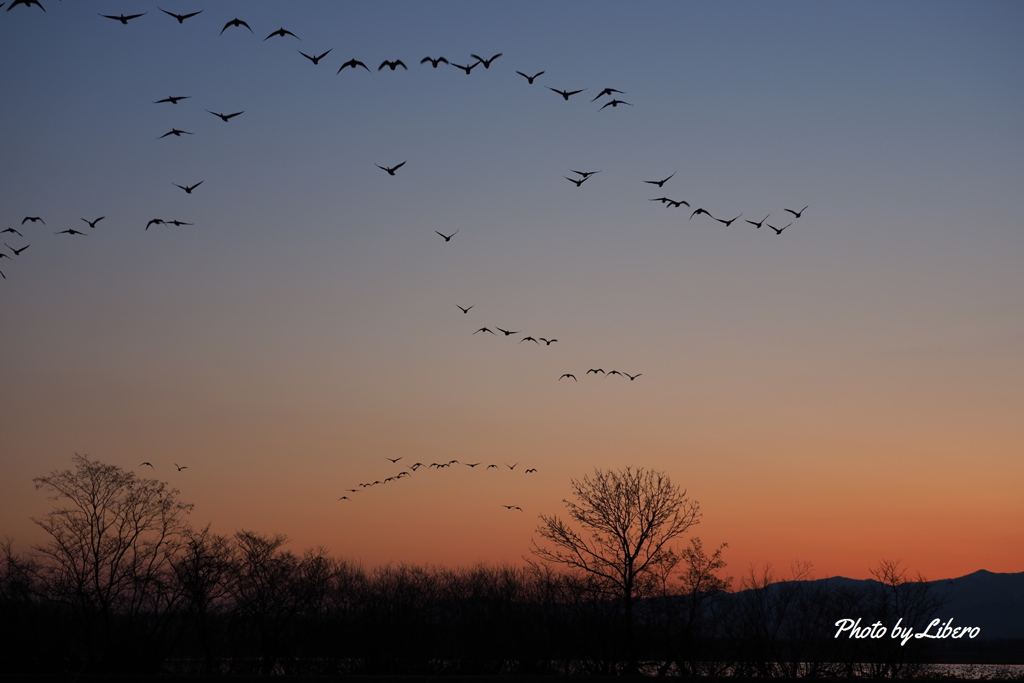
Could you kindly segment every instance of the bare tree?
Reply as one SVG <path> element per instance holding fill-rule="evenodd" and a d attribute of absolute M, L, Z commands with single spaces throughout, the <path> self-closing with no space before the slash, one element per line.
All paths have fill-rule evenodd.
<path fill-rule="evenodd" d="M 556 516 L 542 515 L 537 532 L 550 546 L 540 546 L 534 540 L 532 552 L 543 561 L 563 565 L 596 577 L 608 593 L 622 601 L 628 673 L 637 673 L 638 663 L 634 632 L 634 601 L 655 585 L 659 574 L 675 566 L 681 558 L 670 545 L 700 521 L 699 503 L 691 499 L 662 472 L 628 467 L 617 471 L 595 469 L 593 474 L 571 482 L 576 502 L 564 500 L 569 516 L 583 528 L 582 532 Z"/>
<path fill-rule="evenodd" d="M 170 559 L 179 548 L 186 525 L 184 517 L 194 506 L 178 501 L 178 491 L 155 479 L 144 479 L 132 472 L 76 454 L 73 459 L 75 470 L 56 471 L 33 480 L 37 489 L 45 489 L 58 506 L 43 517 L 32 520 L 52 537 L 47 544 L 34 547 L 41 576 L 51 598 L 71 606 L 92 642 L 89 655 L 102 657 L 111 636 L 112 617 L 116 614 L 132 619 L 144 612 L 157 613 L 169 595 L 167 580 Z"/>

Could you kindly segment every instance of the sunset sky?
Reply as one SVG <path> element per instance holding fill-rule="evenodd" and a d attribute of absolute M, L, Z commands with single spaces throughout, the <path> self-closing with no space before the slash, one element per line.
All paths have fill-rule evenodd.
<path fill-rule="evenodd" d="M 190 521 L 226 535 L 242 529 L 289 535 L 294 552 L 315 545 L 362 564 L 523 562 L 541 514 L 561 513 L 574 477 L 628 465 L 663 470 L 700 503 L 704 516 L 695 531 L 709 548 L 724 542 L 731 577 L 768 562 L 783 576 L 796 560 L 814 563 L 814 575 L 862 578 L 885 557 L 933 579 L 1024 569 L 1024 127 L 1024 4 L 1017 2 L 284 2 L 164 0 L 165 11 L 202 13 L 180 24 L 151 2 L 42 0 L 43 6 L 0 9 L 0 225 L 4 257 L 0 262 L 0 532 L 22 550 L 45 539 L 31 520 L 53 505 L 31 479 L 70 466 L 75 452 L 167 481 L 195 506 Z M 454 460 L 482 465 L 431 469 L 350 495 L 345 489 L 400 473 L 403 465 Z M 419 64 L 426 55 L 466 65 L 473 55 L 501 57 L 467 75 L 452 66 Z M 604 87 L 629 104 L 602 108 Z M 123 25 L 97 14 L 144 14 Z M 573 171 L 601 171 L 576 188 Z M 664 196 L 691 203 L 674 209 L 652 199 Z M 592 367 L 640 377 L 585 374 Z M 370 68 L 337 70 L 354 57 Z M 146 225 L 154 217 L 195 225 Z M 585 91 L 566 100 L 548 88 Z M 472 334 L 483 326 L 519 334 Z M 409 70 L 376 67 L 401 58 Z M 404 163 L 393 177 L 375 167 Z M 221 28 L 237 16 L 252 27 Z M 282 26 L 298 36 L 264 37 Z M 208 112 L 243 113 L 225 122 Z"/>

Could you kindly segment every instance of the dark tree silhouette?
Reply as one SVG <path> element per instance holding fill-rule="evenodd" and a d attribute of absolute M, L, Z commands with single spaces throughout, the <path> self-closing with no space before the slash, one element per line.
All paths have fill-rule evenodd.
<path fill-rule="evenodd" d="M 680 558 L 671 545 L 700 520 L 699 503 L 691 499 L 662 472 L 628 467 L 617 471 L 595 469 L 593 474 L 571 482 L 576 502 L 564 500 L 569 516 L 583 529 L 582 533 L 557 516 L 542 515 L 537 532 L 549 545 L 541 546 L 534 540 L 532 552 L 543 561 L 568 567 L 595 577 L 608 594 L 621 600 L 628 675 L 639 672 L 634 630 L 634 602 L 656 585 L 658 574 L 676 565 Z"/>

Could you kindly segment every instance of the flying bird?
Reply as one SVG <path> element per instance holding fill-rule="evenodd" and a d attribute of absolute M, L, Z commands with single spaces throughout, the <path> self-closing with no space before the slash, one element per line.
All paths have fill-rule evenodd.
<path fill-rule="evenodd" d="M 35 216 L 27 216 L 23 218 L 21 224 L 23 225 L 27 222 L 42 222 L 45 226 L 45 222 L 41 217 Z"/>
<path fill-rule="evenodd" d="M 598 99 L 603 96 L 608 95 L 612 95 L 613 93 L 624 94 L 624 91 L 619 90 L 611 88 L 605 88 L 596 96 L 592 99 L 592 103 Z"/>
<path fill-rule="evenodd" d="M 541 342 L 542 340 L 547 345 L 549 345 L 554 342 L 556 342 L 559 340 L 552 338 L 554 339 L 539 338 Z"/>
<path fill-rule="evenodd" d="M 616 99 L 612 99 L 612 100 L 604 104 L 599 110 L 599 111 L 609 106 L 615 108 L 619 105 L 624 104 L 624 105 L 633 106 L 631 103 L 621 100 Z"/>
<path fill-rule="evenodd" d="M 173 220 L 165 222 L 176 226 L 189 225 L 194 225 L 194 223 L 189 223 L 178 220 Z"/>
<path fill-rule="evenodd" d="M 16 248 L 11 247 L 5 242 L 4 244 L 17 256 L 19 255 L 31 245 L 29 244 L 19 249 L 14 249 Z"/>
<path fill-rule="evenodd" d="M 123 25 L 127 25 L 129 21 L 141 17 L 146 13 L 141 14 L 127 15 L 122 14 L 118 16 L 100 14 L 100 16 L 114 20 L 120 21 Z"/>
<path fill-rule="evenodd" d="M 529 468 L 524 471 L 524 473 L 536 473 L 538 469 L 534 468 Z"/>
<path fill-rule="evenodd" d="M 767 214 L 760 222 L 755 222 L 745 218 L 745 222 L 755 226 L 758 230 L 760 228 L 765 221 L 770 215 L 771 214 Z"/>
<path fill-rule="evenodd" d="M 568 101 L 570 96 L 580 93 L 586 90 L 585 88 L 580 90 L 572 91 L 567 91 L 559 90 L 554 88 L 548 87 L 548 89 L 559 94 L 563 97 L 565 101 Z"/>
<path fill-rule="evenodd" d="M 449 64 L 448 60 L 442 56 L 435 59 L 428 56 L 423 58 L 420 62 L 420 64 L 429 62 L 432 66 L 432 67 L 436 69 L 440 63 Z"/>
<path fill-rule="evenodd" d="M 176 14 L 163 9 L 158 7 L 158 9 L 166 14 L 173 17 L 178 20 L 179 24 L 183 24 L 184 20 L 195 16 L 202 12 L 203 10 L 198 11 L 186 14 Z"/>
<path fill-rule="evenodd" d="M 781 228 L 775 228 L 777 227 L 770 225 L 772 224 L 768 224 L 768 227 L 775 231 L 776 235 L 780 235 L 784 230 L 792 225 L 792 223 L 791 223 Z"/>
<path fill-rule="evenodd" d="M 489 464 L 486 469 L 490 469 L 492 468 L 499 469 L 497 465 L 493 464 Z"/>
<path fill-rule="evenodd" d="M 66 233 L 72 235 L 82 235 L 87 236 L 86 233 L 72 229 L 68 229 L 56 232 L 53 234 L 62 234 Z"/>
<path fill-rule="evenodd" d="M 645 183 L 657 185 L 659 188 L 663 187 L 664 183 L 673 177 L 677 173 L 673 172 L 671 175 L 659 181 L 642 181 Z"/>
<path fill-rule="evenodd" d="M 516 510 L 523 511 L 521 507 L 520 506 L 512 505 L 503 505 L 506 509 L 511 510 Z"/>
<path fill-rule="evenodd" d="M 490 64 L 496 59 L 502 55 L 502 53 L 498 53 L 493 56 L 489 59 L 485 59 L 475 54 L 471 54 L 471 57 L 477 59 L 479 63 L 483 65 L 485 69 L 489 69 Z"/>
<path fill-rule="evenodd" d="M 311 56 L 299 50 L 300 54 L 309 60 L 316 66 L 322 58 L 323 58 L 333 50 L 333 47 L 325 52 L 317 56 Z"/>
<path fill-rule="evenodd" d="M 0 233 L 4 233 L 8 232 L 16 234 L 23 237 L 23 234 L 21 233 L 16 229 L 10 227 L 0 231 Z"/>
<path fill-rule="evenodd" d="M 545 73 L 545 71 L 538 72 L 532 76 L 530 76 L 520 71 L 516 71 L 516 73 L 526 78 L 529 84 L 533 84 L 534 80 L 539 76 Z"/>
<path fill-rule="evenodd" d="M 475 334 L 481 332 L 487 332 L 493 334 L 497 334 L 488 328 L 484 327 L 483 327 L 472 333 Z"/>
<path fill-rule="evenodd" d="M 245 26 L 251 33 L 252 31 L 251 27 L 244 21 L 236 17 L 236 18 L 226 23 L 220 32 L 221 36 L 227 28 L 232 26 L 237 27 Z"/>
<path fill-rule="evenodd" d="M 802 214 L 809 206 L 806 206 L 802 209 L 798 211 L 794 211 L 789 209 L 785 209 L 783 210 L 792 213 L 795 217 L 796 218 L 800 218 Z"/>
<path fill-rule="evenodd" d="M 453 233 L 449 235 L 444 235 L 444 234 L 440 232 L 435 230 L 436 234 L 437 234 L 443 237 L 446 242 L 450 242 L 451 238 L 460 230 L 457 230 Z"/>
<path fill-rule="evenodd" d="M 475 63 L 467 66 L 461 65 L 454 63 L 450 63 L 451 66 L 458 68 L 464 71 L 466 75 L 470 75 L 472 69 L 481 63 L 479 61 Z"/>
<path fill-rule="evenodd" d="M 161 136 L 157 139 L 161 139 L 170 135 L 175 135 L 173 136 L 179 137 L 183 134 L 187 134 L 191 135 L 192 133 L 187 131 L 181 130 L 175 128 Z"/>
<path fill-rule="evenodd" d="M 168 103 L 177 104 L 177 102 L 181 100 L 190 98 L 190 96 L 169 96 L 169 97 L 153 102 L 156 103 Z"/>
<path fill-rule="evenodd" d="M 602 171 L 589 171 L 583 172 L 571 169 L 570 171 L 579 175 L 585 178 L 589 178 L 591 176 Z"/>
<path fill-rule="evenodd" d="M 522 338 L 519 343 L 521 343 L 525 341 L 532 341 L 537 344 L 539 345 L 540 342 L 538 340 L 531 336 L 527 336 L 523 338 Z"/>
<path fill-rule="evenodd" d="M 348 67 L 355 68 L 361 66 L 369 72 L 369 70 L 365 63 L 362 62 L 353 58 L 346 62 L 341 65 L 337 73 L 341 74 L 340 73 L 344 68 Z"/>
<path fill-rule="evenodd" d="M 627 373 L 621 373 L 623 374 L 631 380 L 631 381 L 636 379 L 637 377 L 641 376 L 642 372 L 635 375 L 630 375 Z"/>
<path fill-rule="evenodd" d="M 517 334 L 521 331 L 513 331 L 505 330 L 501 328 L 496 326 L 495 330 L 496 329 L 501 332 L 504 333 L 505 336 L 509 336 L 515 334 Z"/>
<path fill-rule="evenodd" d="M 715 218 L 715 220 L 721 223 L 722 223 L 728 227 L 736 220 L 742 216 L 742 214 L 740 214 L 740 215 L 734 218 L 735 219 L 726 220 Z"/>
<path fill-rule="evenodd" d="M 603 369 L 599 368 L 595 369 L 588 369 L 588 371 L 584 374 L 590 374 L 592 373 L 597 374 L 599 373 L 604 374 L 605 372 Z"/>
<path fill-rule="evenodd" d="M 154 469 L 156 468 L 151 463 L 147 461 L 148 462 L 143 462 L 138 466 L 148 466 Z"/>
<path fill-rule="evenodd" d="M 588 176 L 579 179 L 571 178 L 567 176 L 562 176 L 566 179 L 574 183 L 578 188 L 590 177 Z"/>
<path fill-rule="evenodd" d="M 470 307 L 465 307 L 465 308 L 458 305 L 457 304 L 457 308 L 459 308 L 464 314 L 468 313 L 469 310 L 474 307 L 474 305 L 468 306 Z"/>
<path fill-rule="evenodd" d="M 375 164 L 378 168 L 386 171 L 389 175 L 394 176 L 396 171 L 408 162 L 404 161 L 392 167 L 386 167 Z"/>
<path fill-rule="evenodd" d="M 152 225 L 157 224 L 155 225 L 160 225 L 165 224 L 165 221 L 161 219 L 155 219 L 155 218 L 148 221 L 145 228 L 148 232 L 148 228 Z"/>
<path fill-rule="evenodd" d="M 388 460 L 393 463 L 397 463 L 397 461 L 401 460 L 402 456 L 397 457 L 399 458 L 391 458 L 385 457 L 386 460 Z"/>
<path fill-rule="evenodd" d="M 698 208 L 691 214 L 690 219 L 691 219 L 696 215 L 705 214 L 712 218 L 714 218 L 709 212 L 702 208 Z"/>
<path fill-rule="evenodd" d="M 408 69 L 404 62 L 400 59 L 395 61 L 385 60 L 383 61 L 378 68 L 378 72 L 386 66 L 390 68 L 390 70 L 395 71 L 398 66 L 400 66 L 407 71 Z"/>
<path fill-rule="evenodd" d="M 105 218 L 105 216 L 102 216 L 92 221 L 90 221 L 84 218 L 80 219 L 88 224 L 90 228 L 95 228 L 97 223 Z"/>
<path fill-rule="evenodd" d="M 225 122 L 227 122 L 232 118 L 244 113 L 244 110 L 230 114 L 224 114 L 211 111 L 207 109 L 208 112 L 220 118 Z"/>
<path fill-rule="evenodd" d="M 574 374 L 569 373 L 565 373 L 559 377 L 559 381 L 563 378 L 572 378 L 573 380 L 578 382 L 578 381 Z"/>
<path fill-rule="evenodd" d="M 176 463 L 174 463 L 174 464 L 178 471 L 183 471 L 181 470 L 187 469 L 187 466 L 181 466 Z"/>
<path fill-rule="evenodd" d="M 351 501 L 351 499 L 347 496 L 343 496 L 338 499 L 338 501 L 344 500 L 348 500 Z"/>
<path fill-rule="evenodd" d="M 15 7 L 19 5 L 23 5 L 27 7 L 31 7 L 32 5 L 36 5 L 45 12 L 45 8 L 41 4 L 39 0 L 15 0 L 7 9 L 8 12 Z"/>
<path fill-rule="evenodd" d="M 179 188 L 183 190 L 188 194 L 191 194 L 193 191 L 195 189 L 205 181 L 200 181 L 190 186 L 184 186 L 173 183 L 172 184 Z"/>
<path fill-rule="evenodd" d="M 264 39 L 264 42 L 275 35 L 283 37 L 287 35 L 290 35 L 299 39 L 294 33 L 281 27 L 277 30 L 272 32 Z"/>
<path fill-rule="evenodd" d="M 519 464 L 518 462 L 512 465 L 508 465 L 506 462 L 506 468 L 507 466 L 510 470 L 514 470 L 514 468 Z"/>
<path fill-rule="evenodd" d="M 684 200 L 674 200 L 668 199 L 664 202 L 667 208 L 678 208 L 685 204 L 689 209 L 690 204 Z"/>
<path fill-rule="evenodd" d="M 622 376 L 623 373 L 620 372 L 616 370 L 611 370 L 613 371 L 608 371 L 605 376 L 617 375 Z"/>

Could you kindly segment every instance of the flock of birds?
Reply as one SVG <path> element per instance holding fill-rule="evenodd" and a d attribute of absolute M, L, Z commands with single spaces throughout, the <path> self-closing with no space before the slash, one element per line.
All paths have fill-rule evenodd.
<path fill-rule="evenodd" d="M 443 56 L 424 56 L 418 63 L 436 69 L 443 64 L 460 70 L 468 76 L 479 66 L 488 71 L 503 54 L 499 52 L 487 57 L 472 53 L 469 60 L 451 61 Z M 360 483 L 358 487 L 347 489 L 348 493 L 355 494 L 374 486 L 387 484 L 409 477 L 421 467 L 441 469 L 456 465 L 474 468 L 483 463 L 460 463 L 457 459 L 444 463 L 415 463 L 397 474 L 369 482 Z M 701 206 L 694 209 L 690 201 L 663 196 L 647 199 L 669 208 L 686 207 L 693 210 L 688 219 L 705 216 L 727 227 L 743 217 L 743 213 L 727 219 L 717 217 Z M 599 110 L 635 105 L 617 97 L 626 93 L 619 89 L 607 87 L 599 91 L 589 102 L 600 103 Z M 760 221 L 744 220 L 756 229 L 766 226 L 778 235 L 792 226 L 809 207 L 805 206 L 801 209 L 783 209 L 781 213 L 790 213 L 793 219 L 781 227 L 768 222 L 772 214 L 768 213 Z M 569 169 L 570 175 L 561 176 L 580 188 L 602 171 L 598 170 L 581 171 Z M 643 375 L 591 367 L 583 374 L 608 377 L 615 375 L 634 381 Z M 471 333 L 509 337 L 522 334 L 519 330 L 482 326 Z M 302 58 L 317 66 L 333 52 L 333 47 L 321 52 L 296 50 Z M 236 17 L 223 24 L 218 36 L 230 30 L 246 30 L 255 35 L 253 28 L 243 19 Z M 149 11 L 127 15 L 97 14 L 126 26 L 148 15 Z M 353 57 L 338 66 L 336 74 L 340 74 L 347 69 L 373 72 L 367 63 Z M 144 225 L 144 231 L 159 225 L 190 226 L 195 224 L 178 219 L 152 218 Z M 408 71 L 409 67 L 403 59 L 383 59 L 375 71 L 402 69 Z M 203 10 L 180 14 L 157 7 L 159 11 L 181 24 L 202 14 Z M 206 112 L 228 124 L 246 112 L 242 110 L 227 113 L 205 107 Z M 280 27 L 263 37 L 264 42 L 273 38 L 301 40 L 293 31 Z M 587 87 L 571 90 L 545 86 L 565 101 L 586 92 Z M 518 343 L 528 342 L 548 346 L 558 342 L 558 338 L 527 335 L 518 339 Z M 192 98 L 188 95 L 170 95 L 151 102 L 157 105 L 178 105 Z M 392 165 L 373 164 L 392 177 L 407 165 L 407 159 Z M 184 184 L 170 183 L 190 196 L 204 183 L 204 179 Z M 34 6 L 46 11 L 39 0 L 15 0 L 7 6 L 7 12 L 20 5 L 29 8 Z M 157 138 L 192 136 L 195 132 L 174 127 Z M 532 86 L 546 71 L 530 74 L 516 70 L 517 74 Z M 641 181 L 661 189 L 677 174 L 673 172 L 663 179 Z M 15 259 L 32 244 L 13 246 L 3 242 Z M 73 236 L 89 236 L 90 232 L 68 228 L 53 233 Z M 105 215 L 94 219 L 80 218 L 91 230 L 95 230 L 100 222 L 106 219 Z M 21 227 L 28 223 L 46 225 L 41 216 L 24 216 Z M 445 243 L 451 243 L 460 230 L 447 234 L 434 230 Z M 558 381 L 565 380 L 579 381 L 575 373 L 567 372 L 558 376 Z M 23 239 L 24 235 L 18 228 L 8 227 L 0 232 L 14 234 Z M 476 306 L 457 306 L 464 315 Z M 523 511 L 518 505 L 504 505 L 505 509 Z M 488 464 L 484 470 L 500 469 L 497 464 Z M 0 252 L 0 259 L 13 259 L 6 253 Z M 338 500 L 353 500 L 349 495 L 343 495 Z M 517 464 L 506 466 L 510 472 L 515 470 Z M 536 473 L 536 468 L 528 468 L 525 473 Z M 387 459 L 396 464 L 401 457 Z M 187 468 L 174 464 L 179 472 Z M 152 463 L 145 462 L 139 465 L 153 467 Z M 6 275 L 0 269 L 0 277 L 7 279 Z"/>

